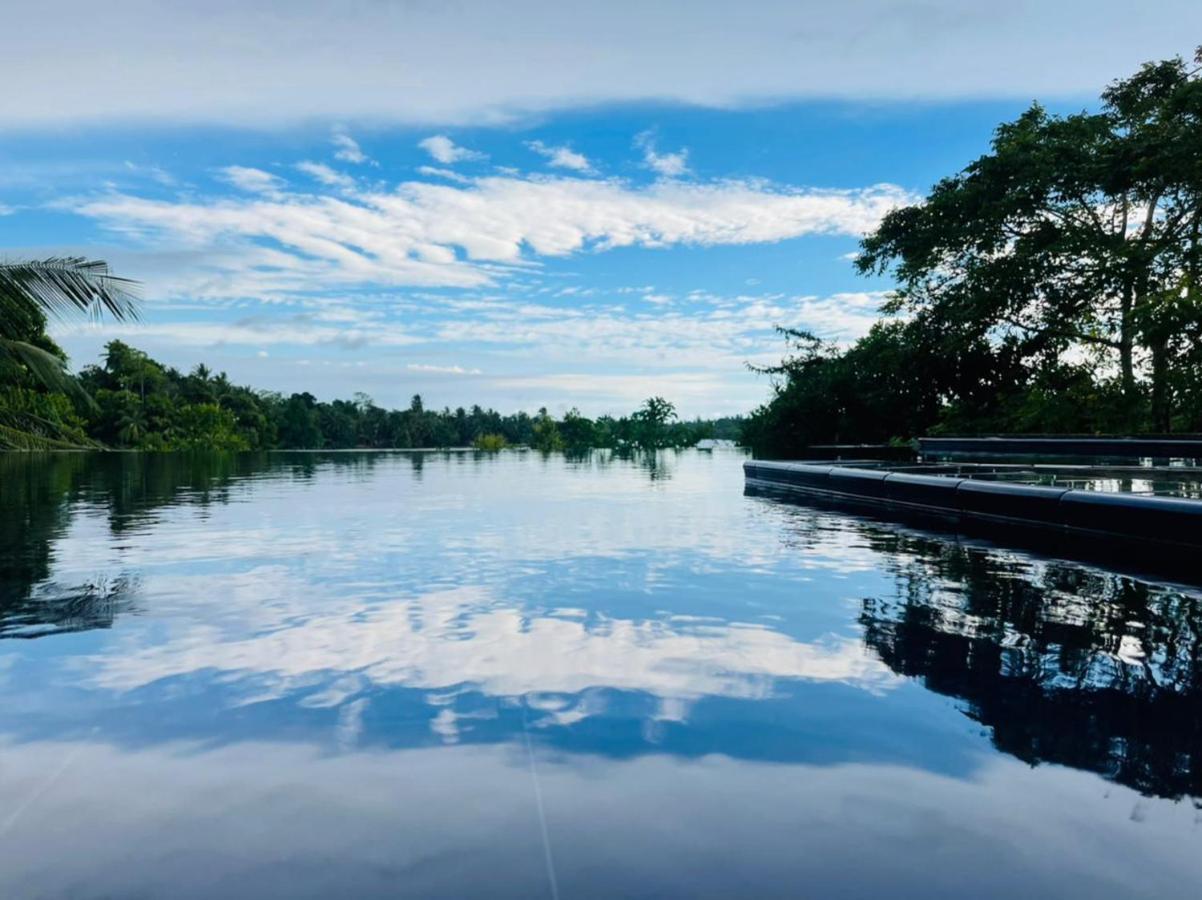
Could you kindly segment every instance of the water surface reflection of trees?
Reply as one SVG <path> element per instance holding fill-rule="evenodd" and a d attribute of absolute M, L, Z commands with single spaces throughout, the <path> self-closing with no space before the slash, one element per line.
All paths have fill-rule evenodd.
<path fill-rule="evenodd" d="M 1067 563 L 1033 560 L 954 542 L 875 530 L 871 543 L 888 553 L 897 578 L 894 594 L 863 600 L 861 618 L 866 645 L 896 672 L 921 680 L 928 689 L 963 700 L 967 715 L 990 729 L 996 747 L 1031 763 L 1055 763 L 1088 770 L 1151 795 L 1202 797 L 1202 678 L 1199 663 L 1199 634 L 1202 629 L 1202 595 Z"/>
<path fill-rule="evenodd" d="M 447 451 L 319 452 L 288 451 L 249 453 L 0 453 L 0 636 L 36 636 L 57 631 L 110 626 L 116 613 L 132 608 L 136 580 L 117 576 L 104 582 L 65 585 L 50 581 L 57 546 L 77 515 L 88 512 L 101 515 L 113 537 L 151 527 L 169 510 L 178 506 L 200 507 L 229 503 L 248 482 L 262 480 L 309 482 L 321 471 L 335 470 L 340 477 L 366 478 L 384 458 L 406 461 L 416 482 L 422 480 L 425 467 L 432 458 L 453 468 L 494 466 L 510 457 L 503 454 Z M 652 481 L 668 479 L 672 474 L 666 451 L 628 455 Z M 570 466 L 603 470 L 619 458 L 610 451 L 590 451 L 567 458 Z"/>
<path fill-rule="evenodd" d="M 136 608 L 137 579 L 121 575 L 77 584 L 64 584 L 51 580 L 57 545 L 80 511 L 101 510 L 113 536 L 150 526 L 163 511 L 178 505 L 200 506 L 228 503 L 239 482 L 264 477 L 303 480 L 313 478 L 319 466 L 370 470 L 380 459 L 374 454 L 242 453 L 139 454 L 135 453 L 0 453 L 0 637 L 35 637 L 58 632 L 110 627 L 118 614 Z M 415 468 L 420 466 L 420 455 L 413 455 Z"/>

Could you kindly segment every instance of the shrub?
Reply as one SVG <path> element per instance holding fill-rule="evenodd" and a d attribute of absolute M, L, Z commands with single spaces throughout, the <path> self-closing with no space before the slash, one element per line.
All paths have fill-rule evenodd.
<path fill-rule="evenodd" d="M 506 448 L 508 443 L 504 435 L 492 433 L 478 435 L 474 440 L 473 445 L 476 450 L 488 452 L 497 452 Z"/>

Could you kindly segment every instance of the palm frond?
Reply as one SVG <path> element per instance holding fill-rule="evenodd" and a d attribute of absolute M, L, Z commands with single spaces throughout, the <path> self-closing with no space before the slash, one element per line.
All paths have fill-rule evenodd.
<path fill-rule="evenodd" d="M 0 355 L 6 355 L 26 367 L 31 375 L 48 389 L 74 396 L 90 406 L 94 406 L 94 401 L 67 369 L 63 360 L 54 354 L 27 342 L 5 339 L 0 339 Z"/>
<path fill-rule="evenodd" d="M 74 313 L 95 317 L 106 312 L 118 320 L 136 319 L 138 312 L 138 282 L 112 275 L 106 262 L 78 257 L 54 257 L 38 261 L 0 262 L 0 315 L 31 302 L 49 315 L 62 318 Z"/>
<path fill-rule="evenodd" d="M 0 409 L 0 450 L 98 449 L 104 446 L 88 438 L 81 438 L 56 423 L 31 413 Z"/>

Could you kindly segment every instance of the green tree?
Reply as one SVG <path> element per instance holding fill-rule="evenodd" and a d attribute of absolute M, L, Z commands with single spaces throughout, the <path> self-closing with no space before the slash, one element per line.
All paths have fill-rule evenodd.
<path fill-rule="evenodd" d="M 743 428 L 743 438 L 761 455 L 801 456 L 809 445 L 833 443 L 878 443 L 928 430 L 937 421 L 941 408 L 940 397 L 956 393 L 950 384 L 958 380 L 974 385 L 982 382 L 984 364 L 968 365 L 963 358 L 953 367 L 919 325 L 894 321 L 876 324 L 865 337 L 845 351 L 807 332 L 781 329 L 792 354 L 777 366 L 759 369 L 775 378 L 773 400 L 754 412 Z"/>
<path fill-rule="evenodd" d="M 539 411 L 534 421 L 532 438 L 530 442 L 531 446 L 544 452 L 549 452 L 563 449 L 564 443 L 558 427 L 555 421 L 544 406 Z"/>
<path fill-rule="evenodd" d="M 592 420 L 582 415 L 574 406 L 564 416 L 563 420 L 559 423 L 558 428 L 565 449 L 577 452 L 596 446 L 596 429 Z"/>
<path fill-rule="evenodd" d="M 136 446 L 142 441 L 146 434 L 147 422 L 144 406 L 140 405 L 129 405 L 123 410 L 117 424 L 119 437 L 122 443 L 127 446 Z"/>
<path fill-rule="evenodd" d="M 135 394 L 144 400 L 146 396 L 163 390 L 169 379 L 167 370 L 160 364 L 150 358 L 147 354 L 120 341 L 115 340 L 106 344 L 103 370 L 107 378 L 103 386 L 128 391 Z"/>
<path fill-rule="evenodd" d="M 237 431 L 237 424 L 233 414 L 214 403 L 181 405 L 176 412 L 174 433 L 171 440 L 163 445 L 160 449 L 203 449 L 232 451 L 248 449 L 246 441 Z"/>
<path fill-rule="evenodd" d="M 642 449 L 658 449 L 670 445 L 668 425 L 676 419 L 676 412 L 673 404 L 661 397 L 656 396 L 646 400 L 643 405 L 632 417 L 634 424 L 633 442 Z"/>
<path fill-rule="evenodd" d="M 956 175 L 938 183 L 923 203 L 893 211 L 864 242 L 856 264 L 862 273 L 893 274 L 899 287 L 886 312 L 904 311 L 953 330 L 965 345 L 1009 343 L 1029 369 L 1050 371 L 1075 354 L 1088 353 L 1103 372 L 1113 371 L 1119 383 L 1127 426 L 1170 430 L 1179 382 L 1172 376 L 1185 365 L 1202 311 L 1198 290 L 1200 214 L 1202 210 L 1202 84 L 1198 69 L 1178 58 L 1145 65 L 1135 76 L 1113 83 L 1103 94 L 1099 112 L 1052 116 L 1037 104 L 997 130 L 990 151 Z"/>
<path fill-rule="evenodd" d="M 0 262 L 0 384 L 6 389 L 0 393 L 0 445 L 22 448 L 81 445 L 80 434 L 68 404 L 52 399 L 53 394 L 70 394 L 79 406 L 89 406 L 90 397 L 67 372 L 65 355 L 45 333 L 49 318 L 97 317 L 106 312 L 119 320 L 137 316 L 135 283 L 112 275 L 105 263 L 77 258 L 53 258 L 39 261 Z"/>
<path fill-rule="evenodd" d="M 316 406 L 316 398 L 306 392 L 291 395 L 283 405 L 282 414 L 278 428 L 280 440 L 284 447 L 299 449 L 319 449 L 323 443 L 323 436 L 319 427 Z"/>
<path fill-rule="evenodd" d="M 65 360 L 53 345 L 47 348 L 43 334 L 48 316 L 63 318 L 78 316 L 94 318 L 106 312 L 119 320 L 137 317 L 136 282 L 111 275 L 105 262 L 76 258 L 51 258 L 47 260 L 6 263 L 0 262 L 0 353 L 16 361 L 45 386 L 54 389 L 72 389 L 72 382 L 65 368 Z"/>

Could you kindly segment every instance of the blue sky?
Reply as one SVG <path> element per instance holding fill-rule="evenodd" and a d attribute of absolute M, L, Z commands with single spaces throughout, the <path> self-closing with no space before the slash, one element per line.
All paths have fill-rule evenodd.
<path fill-rule="evenodd" d="M 145 284 L 145 313 L 139 325 L 57 325 L 55 332 L 78 366 L 95 360 L 104 342 L 118 336 L 185 370 L 202 361 L 256 387 L 334 397 L 365 391 L 383 405 L 403 405 L 417 391 L 432 405 L 624 412 L 650 393 L 666 395 L 687 415 L 745 411 L 767 397 L 767 383 L 744 366 L 780 357 L 774 325 L 800 326 L 844 342 L 864 333 L 889 283 L 855 276 L 847 256 L 886 210 L 908 202 L 985 150 L 992 128 L 1037 98 L 1056 111 L 1090 106 L 1102 86 L 1144 60 L 1190 52 L 1202 15 L 1195 4 L 979 4 L 962 2 L 810 4 L 628 4 L 478 3 L 211 4 L 201 13 L 150 0 L 117 4 L 103 23 L 42 46 L 45 16 L 82 16 L 84 7 L 56 1 L 16 15 L 15 30 L 31 38 L 0 60 L 5 82 L 24 86 L 0 98 L 0 248 L 11 257 L 73 253 L 102 258 Z"/>

